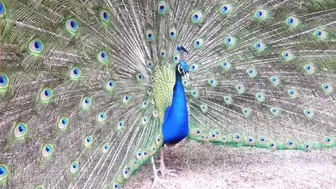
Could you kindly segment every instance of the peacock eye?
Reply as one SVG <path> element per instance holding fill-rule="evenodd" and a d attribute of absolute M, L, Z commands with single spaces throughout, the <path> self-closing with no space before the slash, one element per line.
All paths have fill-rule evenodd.
<path fill-rule="evenodd" d="M 44 146 L 43 144 L 42 151 L 42 156 L 45 157 L 50 157 L 52 155 L 53 151 L 53 146 L 50 144 L 45 144 Z"/>
<path fill-rule="evenodd" d="M 108 62 L 109 58 L 107 53 L 105 53 L 107 52 L 103 50 L 97 53 L 97 59 L 100 63 L 104 64 Z"/>
<path fill-rule="evenodd" d="M 266 45 L 264 43 L 260 42 L 256 42 L 254 45 L 254 48 L 259 52 L 264 51 L 266 49 Z"/>
<path fill-rule="evenodd" d="M 168 12 L 169 8 L 168 3 L 165 2 L 167 1 L 161 0 L 158 4 L 157 10 L 158 10 L 159 15 L 163 16 Z"/>
<path fill-rule="evenodd" d="M 232 8 L 232 5 L 228 4 L 224 4 L 220 6 L 220 13 L 223 15 L 225 15 L 231 12 Z"/>
<path fill-rule="evenodd" d="M 3 2 L 0 2 L 0 18 L 3 18 L 6 14 L 6 8 Z"/>
<path fill-rule="evenodd" d="M 267 11 L 266 10 L 258 9 L 255 13 L 255 18 L 260 19 L 258 20 L 262 20 L 266 19 L 267 15 Z"/>
<path fill-rule="evenodd" d="M 314 34 L 315 38 L 322 40 L 326 39 L 327 37 L 327 32 L 324 31 L 320 29 L 316 29 L 318 30 L 315 30 Z"/>
<path fill-rule="evenodd" d="M 141 73 L 137 73 L 136 76 L 135 76 L 138 82 L 142 82 L 144 78 L 142 74 Z"/>
<path fill-rule="evenodd" d="M 323 91 L 325 94 L 330 94 L 333 90 L 333 89 L 328 83 L 324 83 L 324 85 L 323 83 L 321 87 Z"/>
<path fill-rule="evenodd" d="M 179 63 L 181 57 L 180 53 L 175 53 L 173 57 L 173 61 L 175 64 Z"/>
<path fill-rule="evenodd" d="M 86 109 L 90 107 L 91 105 L 91 98 L 87 97 L 84 97 L 82 100 L 82 101 L 81 105 L 83 109 Z"/>
<path fill-rule="evenodd" d="M 281 83 L 280 82 L 279 78 L 275 76 L 271 76 L 269 80 L 270 80 L 270 82 L 275 86 L 277 86 Z"/>
<path fill-rule="evenodd" d="M 8 91 L 7 90 L 9 85 L 9 81 L 8 76 L 2 73 L 0 73 L 0 93 Z"/>
<path fill-rule="evenodd" d="M 160 56 L 163 60 L 164 59 L 167 57 L 167 53 L 166 49 L 161 49 L 160 52 Z"/>
<path fill-rule="evenodd" d="M 125 126 L 124 121 L 119 121 L 117 124 L 118 131 L 119 130 L 121 129 Z"/>
<path fill-rule="evenodd" d="M 71 80 L 78 80 L 80 78 L 81 72 L 80 68 L 79 68 L 76 66 L 72 67 L 69 71 L 69 76 Z"/>
<path fill-rule="evenodd" d="M 59 119 L 57 123 L 57 125 L 60 130 L 64 130 L 68 127 L 69 121 L 67 117 L 63 117 L 59 118 Z"/>
<path fill-rule="evenodd" d="M 128 103 L 130 101 L 131 97 L 132 96 L 126 95 L 123 97 L 123 102 L 126 103 Z"/>
<path fill-rule="evenodd" d="M 153 29 L 152 29 L 148 27 L 145 31 L 145 39 L 148 41 L 153 41 L 155 39 L 155 35 Z"/>
<path fill-rule="evenodd" d="M 66 28 L 69 33 L 74 35 L 75 34 L 79 31 L 79 25 L 77 20 L 72 18 L 68 19 L 67 19 L 65 23 Z"/>
<path fill-rule="evenodd" d="M 193 24 L 198 24 L 202 23 L 204 15 L 203 15 L 202 11 L 198 10 L 199 11 L 194 11 L 191 15 L 191 20 Z"/>
<path fill-rule="evenodd" d="M 271 114 L 275 117 L 279 116 L 279 112 L 278 108 L 274 107 L 272 107 L 269 109 Z"/>
<path fill-rule="evenodd" d="M 70 173 L 74 174 L 78 173 L 79 169 L 79 163 L 76 161 L 75 161 L 71 163 L 70 168 Z"/>
<path fill-rule="evenodd" d="M 108 11 L 104 10 L 100 10 L 99 13 L 100 19 L 101 19 L 103 23 L 108 23 L 110 20 L 110 15 Z"/>
<path fill-rule="evenodd" d="M 15 138 L 16 139 L 22 139 L 26 136 L 27 132 L 27 124 L 20 122 L 16 123 L 15 123 L 13 131 L 13 135 Z"/>
<path fill-rule="evenodd" d="M 6 166 L 2 164 L 0 164 L 0 182 L 2 182 L 6 180 L 8 176 L 8 170 L 7 166 Z"/>
<path fill-rule="evenodd" d="M 299 24 L 299 20 L 296 18 L 292 16 L 288 17 L 286 20 L 286 24 L 291 27 L 295 27 Z"/>
<path fill-rule="evenodd" d="M 42 41 L 39 39 L 34 39 L 30 41 L 28 45 L 28 48 L 31 54 L 34 55 L 38 55 L 42 53 L 44 47 Z"/>
<path fill-rule="evenodd" d="M 92 136 L 86 136 L 84 139 L 84 146 L 87 147 L 91 145 L 93 141 L 93 140 Z"/>
<path fill-rule="evenodd" d="M 168 30 L 168 35 L 171 40 L 173 40 L 177 38 L 177 31 L 175 27 L 173 27 Z"/>
<path fill-rule="evenodd" d="M 226 46 L 230 46 L 229 47 L 234 45 L 236 42 L 236 38 L 235 38 L 231 36 L 227 36 L 224 40 L 224 44 L 225 42 Z"/>
<path fill-rule="evenodd" d="M 199 49 L 199 48 L 203 47 L 204 43 L 204 39 L 200 38 L 195 40 L 194 41 L 194 47 L 195 49 Z"/>
<path fill-rule="evenodd" d="M 287 62 L 287 61 L 291 61 L 294 57 L 294 56 L 291 52 L 286 50 L 287 51 L 284 51 L 282 52 L 282 56 L 283 60 Z"/>
<path fill-rule="evenodd" d="M 114 80 L 110 80 L 106 82 L 108 83 L 105 84 L 105 89 L 108 91 L 113 91 L 114 87 L 115 89 L 115 84 Z"/>
<path fill-rule="evenodd" d="M 257 76 L 257 72 L 256 69 L 252 68 L 248 68 L 246 71 L 250 78 L 255 78 Z"/>
<path fill-rule="evenodd" d="M 50 102 L 52 98 L 52 90 L 50 88 L 46 87 L 45 87 L 41 90 L 40 95 L 40 100 L 43 102 Z"/>
<path fill-rule="evenodd" d="M 100 122 L 104 122 L 106 119 L 106 113 L 104 112 L 99 112 L 96 117 L 97 121 Z"/>

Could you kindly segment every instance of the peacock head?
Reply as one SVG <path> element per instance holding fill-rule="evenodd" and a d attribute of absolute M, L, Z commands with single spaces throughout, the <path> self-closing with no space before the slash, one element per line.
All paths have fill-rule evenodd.
<path fill-rule="evenodd" d="M 177 74 L 182 77 L 185 77 L 189 82 L 189 66 L 186 61 L 182 60 L 176 65 L 176 74 Z"/>

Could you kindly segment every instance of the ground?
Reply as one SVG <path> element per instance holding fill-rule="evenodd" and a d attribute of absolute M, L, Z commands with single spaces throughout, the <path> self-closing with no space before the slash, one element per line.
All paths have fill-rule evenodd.
<path fill-rule="evenodd" d="M 311 152 L 295 151 L 278 151 L 272 152 L 266 149 L 261 149 L 245 147 L 238 148 L 209 144 L 199 143 L 192 141 L 185 141 L 177 147 L 164 148 L 165 160 L 168 169 L 177 169 L 177 173 L 179 177 L 166 176 L 165 179 L 171 181 L 164 186 L 156 185 L 154 189 L 164 188 L 171 189 L 189 189 L 242 188 L 274 189 L 327 188 L 336 188 L 336 149 L 316 150 Z M 140 171 L 129 180 L 123 188 L 128 189 L 138 188 L 150 189 L 153 181 L 152 167 L 149 160 Z"/>

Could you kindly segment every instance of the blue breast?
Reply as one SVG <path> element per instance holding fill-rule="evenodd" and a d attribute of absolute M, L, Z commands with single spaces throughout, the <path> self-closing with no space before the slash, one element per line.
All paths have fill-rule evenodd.
<path fill-rule="evenodd" d="M 186 137 L 187 137 L 189 132 L 188 121 L 188 114 L 186 102 L 186 98 L 183 85 L 182 84 L 181 78 L 182 77 L 177 74 L 176 78 L 176 82 L 174 87 L 173 94 L 172 105 L 168 107 L 165 111 L 164 120 L 162 127 L 162 133 L 164 138 L 164 142 L 165 144 L 170 143 L 176 143 L 182 140 Z"/>

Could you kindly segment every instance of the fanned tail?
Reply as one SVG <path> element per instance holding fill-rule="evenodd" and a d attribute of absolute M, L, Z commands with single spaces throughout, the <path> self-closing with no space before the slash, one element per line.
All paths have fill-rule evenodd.
<path fill-rule="evenodd" d="M 191 132 L 188 136 L 197 140 L 241 146 L 253 146 L 274 149 L 293 149 L 308 150 L 335 146 L 335 115 L 332 110 L 336 103 L 334 95 L 335 57 L 336 48 L 335 35 L 335 3 L 331 1 L 305 1 L 300 2 L 276 1 L 246 1 L 242 2 L 234 1 L 228 1 L 215 7 L 208 8 L 202 14 L 206 21 L 193 33 L 194 41 L 188 42 L 191 75 L 191 82 L 184 81 L 187 91 Z"/>

